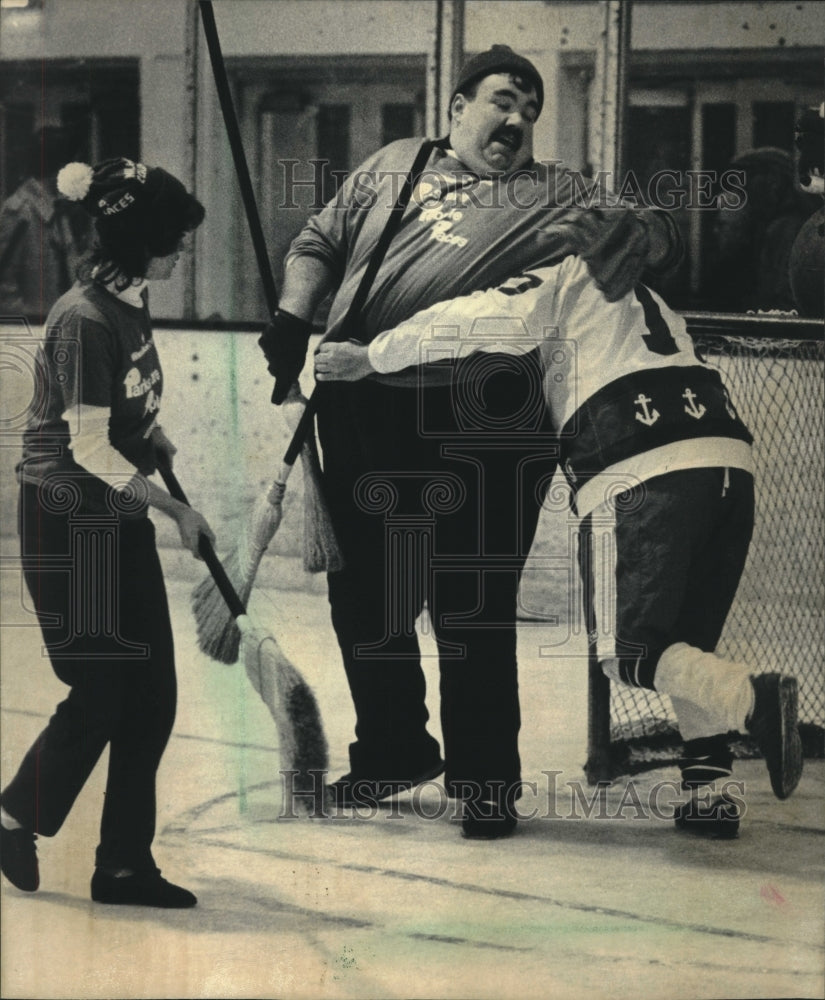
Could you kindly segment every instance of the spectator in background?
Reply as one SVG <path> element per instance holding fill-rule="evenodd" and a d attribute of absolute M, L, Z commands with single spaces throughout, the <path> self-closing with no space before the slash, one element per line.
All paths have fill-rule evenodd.
<path fill-rule="evenodd" d="M 709 273 L 710 307 L 739 312 L 751 310 L 791 310 L 795 308 L 789 277 L 789 262 L 791 250 L 800 228 L 817 206 L 798 189 L 793 160 L 790 154 L 779 148 L 763 147 L 745 152 L 732 161 L 729 169 L 744 173 L 745 203 L 731 195 L 721 196 L 714 224 L 714 244 Z"/>
<path fill-rule="evenodd" d="M 795 240 L 791 251 L 789 275 L 795 304 L 802 317 L 825 317 L 825 207 L 822 202 L 825 195 L 825 102 L 818 107 L 806 109 L 800 116 L 795 129 L 795 142 L 798 152 L 797 169 L 801 187 L 809 195 L 817 200 L 818 210 L 804 223 Z"/>
<path fill-rule="evenodd" d="M 27 166 L 28 177 L 0 208 L 0 314 L 7 316 L 24 316 L 41 324 L 56 299 L 71 287 L 79 260 L 87 248 L 90 230 L 87 214 L 58 194 L 56 183 L 57 170 L 76 156 L 66 129 L 56 126 L 44 126 L 34 133 Z"/>

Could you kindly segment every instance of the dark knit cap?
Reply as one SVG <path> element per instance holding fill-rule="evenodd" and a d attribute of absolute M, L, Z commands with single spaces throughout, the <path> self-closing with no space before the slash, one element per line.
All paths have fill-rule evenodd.
<path fill-rule="evenodd" d="M 159 167 L 151 167 L 119 156 L 94 166 L 77 163 L 68 164 L 58 175 L 58 188 L 66 197 L 79 202 L 95 219 L 99 234 L 106 240 L 126 241 L 139 240 L 153 256 L 163 256 L 173 252 L 184 233 L 194 230 L 204 219 L 204 208 L 176 177 Z"/>
<path fill-rule="evenodd" d="M 462 92 L 471 85 L 492 74 L 507 73 L 523 77 L 532 83 L 536 91 L 539 114 L 542 110 L 544 95 L 543 81 L 536 67 L 526 58 L 513 51 L 509 46 L 496 44 L 489 49 L 470 58 L 461 68 L 451 96 L 451 102 L 457 93 Z"/>

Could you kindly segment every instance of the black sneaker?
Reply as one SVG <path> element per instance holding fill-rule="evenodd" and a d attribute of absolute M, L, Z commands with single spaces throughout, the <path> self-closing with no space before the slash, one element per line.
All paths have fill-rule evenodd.
<path fill-rule="evenodd" d="M 11 883 L 22 891 L 33 892 L 39 888 L 39 870 L 35 844 L 37 838 L 34 833 L 23 828 L 10 830 L 0 826 L 0 865 L 2 872 Z"/>
<path fill-rule="evenodd" d="M 513 834 L 517 825 L 517 818 L 512 810 L 496 802 L 490 801 L 471 802 L 467 801 L 464 805 L 464 812 L 462 820 L 462 836 L 467 839 L 491 840 L 507 837 Z"/>
<path fill-rule="evenodd" d="M 738 835 L 740 820 L 740 808 L 734 800 L 723 794 L 708 802 L 703 802 L 695 798 L 678 806 L 674 813 L 674 820 L 677 830 L 714 839 L 735 839 Z"/>
<path fill-rule="evenodd" d="M 328 789 L 331 795 L 333 805 L 339 807 L 360 807 L 367 806 L 413 788 L 428 780 L 432 780 L 442 774 L 445 768 L 445 762 L 439 758 L 427 768 L 407 778 L 379 779 L 348 773 L 329 785 Z"/>
<path fill-rule="evenodd" d="M 803 769 L 803 752 L 797 725 L 798 686 L 796 678 L 778 673 L 767 673 L 750 677 L 755 693 L 754 708 L 746 724 L 748 732 L 753 738 L 765 758 L 773 791 L 778 799 L 787 799 L 798 785 Z"/>
<path fill-rule="evenodd" d="M 138 872 L 129 876 L 117 877 L 97 867 L 91 881 L 91 897 L 93 901 L 106 904 L 127 905 L 142 905 L 163 908 L 188 908 L 196 905 L 197 899 L 194 894 L 165 880 L 157 869 L 145 872 Z"/>

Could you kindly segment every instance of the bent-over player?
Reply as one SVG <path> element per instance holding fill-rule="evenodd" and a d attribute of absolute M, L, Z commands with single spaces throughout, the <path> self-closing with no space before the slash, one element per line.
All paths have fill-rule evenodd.
<path fill-rule="evenodd" d="M 478 352 L 533 353 L 540 396 L 542 390 L 561 446 L 561 464 L 572 492 L 573 511 L 582 518 L 580 554 L 588 629 L 604 673 L 613 680 L 670 695 L 686 747 L 680 763 L 683 788 L 694 790 L 731 774 L 732 759 L 726 736 L 730 730 L 750 734 L 764 753 L 774 794 L 782 800 L 794 791 L 802 772 L 801 743 L 797 728 L 797 681 L 778 672 L 754 676 L 746 665 L 725 660 L 714 653 L 743 571 L 753 528 L 752 436 L 739 418 L 717 371 L 697 357 L 683 320 L 643 284 L 612 304 L 600 293 L 581 258 L 569 256 L 558 265 L 526 271 L 495 288 L 443 302 L 376 336 L 368 345 L 323 343 L 316 354 L 315 369 L 318 380 L 352 380 L 452 358 L 457 381 Z M 737 803 L 723 795 L 701 812 L 689 804 L 676 810 L 676 825 L 694 832 L 733 837 L 739 826 Z M 607 523 L 613 536 L 611 564 L 597 573 L 591 537 L 594 522 Z"/>

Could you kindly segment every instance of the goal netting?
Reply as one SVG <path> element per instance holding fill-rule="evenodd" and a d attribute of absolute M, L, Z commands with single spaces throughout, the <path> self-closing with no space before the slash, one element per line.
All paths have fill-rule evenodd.
<path fill-rule="evenodd" d="M 719 369 L 741 417 L 754 435 L 756 502 L 755 530 L 746 568 L 718 650 L 721 655 L 746 662 L 757 672 L 776 670 L 794 673 L 799 680 L 801 733 L 806 756 L 825 756 L 825 379 L 825 359 L 821 325 L 803 321 L 765 322 L 760 318 L 747 322 L 689 322 L 688 326 L 702 356 Z M 590 663 L 588 776 L 593 783 L 675 762 L 681 748 L 670 700 L 653 692 L 605 681 L 595 663 Z M 744 739 L 734 743 L 734 754 L 748 757 L 755 749 Z"/>

